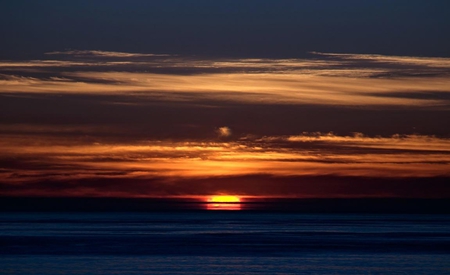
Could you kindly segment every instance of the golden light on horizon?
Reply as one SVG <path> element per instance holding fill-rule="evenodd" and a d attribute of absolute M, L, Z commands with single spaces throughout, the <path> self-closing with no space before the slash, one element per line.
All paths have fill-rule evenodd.
<path fill-rule="evenodd" d="M 208 200 L 208 202 L 221 203 L 237 203 L 241 202 L 241 200 L 238 196 L 230 195 L 217 195 L 210 197 Z"/>
<path fill-rule="evenodd" d="M 240 202 L 241 202 L 241 198 L 237 196 L 233 195 L 215 195 L 208 198 L 207 201 L 206 209 L 209 210 L 241 210 L 242 208 Z"/>

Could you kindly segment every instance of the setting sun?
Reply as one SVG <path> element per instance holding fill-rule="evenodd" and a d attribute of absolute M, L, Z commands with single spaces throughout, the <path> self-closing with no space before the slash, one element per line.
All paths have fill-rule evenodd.
<path fill-rule="evenodd" d="M 216 195 L 218 196 L 213 196 L 208 199 L 208 202 L 223 203 L 237 203 L 241 201 L 239 197 L 230 195 Z"/>

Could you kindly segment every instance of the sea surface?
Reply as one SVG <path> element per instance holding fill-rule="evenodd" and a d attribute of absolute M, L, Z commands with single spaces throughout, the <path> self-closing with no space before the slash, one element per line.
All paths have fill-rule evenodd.
<path fill-rule="evenodd" d="M 189 212 L 113 213 L 0 213 L 0 274 L 211 274 L 450 274 L 450 215 L 380 214 L 319 214 L 273 213 L 237 211 L 193 211 Z"/>

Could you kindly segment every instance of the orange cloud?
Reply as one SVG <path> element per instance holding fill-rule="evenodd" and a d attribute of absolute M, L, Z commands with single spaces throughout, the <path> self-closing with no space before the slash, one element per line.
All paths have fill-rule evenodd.
<path fill-rule="evenodd" d="M 191 101 L 200 98 L 208 98 L 214 100 L 264 104 L 311 104 L 357 106 L 415 106 L 447 108 L 450 89 L 450 58 L 440 58 L 398 57 L 392 56 L 340 54 L 320 54 L 324 59 L 240 59 L 218 60 L 185 58 L 173 56 L 95 51 L 71 51 L 48 53 L 75 56 L 75 60 L 44 60 L 0 62 L 0 68 L 16 68 L 14 75 L 9 71 L 0 76 L 1 93 L 112 94 L 124 94 L 174 101 Z M 41 78 L 27 75 L 21 75 L 20 68 L 24 70 L 29 67 L 41 68 L 43 74 L 49 76 Z M 80 55 L 89 55 L 104 58 L 100 60 L 76 59 Z M 80 67 L 77 71 L 71 69 L 64 72 L 64 67 Z M 393 63 L 410 67 L 406 68 L 392 66 Z M 108 59 L 113 57 L 121 57 L 120 61 Z M 52 67 L 59 68 L 57 72 L 49 71 Z M 141 56 L 142 60 L 137 60 L 133 58 Z"/>
<path fill-rule="evenodd" d="M 100 177 L 121 178 L 170 177 L 202 177 L 256 174 L 268 174 L 280 176 L 326 175 L 386 177 L 413 177 L 450 176 L 450 143 L 448 139 L 429 136 L 381 137 L 366 137 L 361 134 L 353 136 L 338 136 L 330 134 L 320 134 L 283 137 L 267 137 L 251 140 L 223 142 L 163 141 L 150 141 L 134 143 L 97 143 L 91 144 L 63 138 L 31 138 L 17 136 L 1 139 L 0 146 L 4 159 L 15 159 L 15 164 L 8 165 L 0 174 L 3 181 L 18 182 L 39 179 L 64 179 Z"/>

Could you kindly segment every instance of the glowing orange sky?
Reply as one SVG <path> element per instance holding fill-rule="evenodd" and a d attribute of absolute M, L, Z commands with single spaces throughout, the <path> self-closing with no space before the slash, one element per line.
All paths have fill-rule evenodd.
<path fill-rule="evenodd" d="M 232 195 L 214 195 L 208 198 L 208 202 L 217 203 L 233 203 L 240 202 L 241 200 L 238 196 Z"/>
<path fill-rule="evenodd" d="M 91 52 L 90 59 L 73 57 L 74 52 L 56 52 L 48 55 L 53 60 L 8 61 L 0 62 L 0 95 L 2 102 L 0 140 L 0 195 L 153 196 L 200 196 L 226 194 L 269 196 L 401 196 L 407 180 L 438 182 L 429 196 L 449 195 L 440 180 L 450 178 L 450 59 L 318 53 L 316 59 L 185 59 L 173 56 L 141 55 L 138 62 L 133 54 L 110 52 Z M 341 178 L 377 179 L 382 188 L 342 183 Z M 323 182 L 328 182 L 321 195 L 315 188 Z M 292 181 L 301 184 L 301 188 L 284 186 Z M 313 182 L 320 180 L 308 187 L 304 180 Z M 63 60 L 55 59 L 61 55 L 66 56 Z"/>

